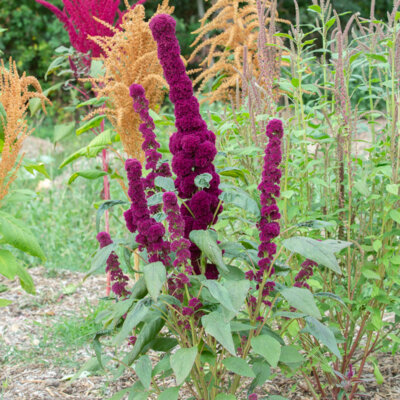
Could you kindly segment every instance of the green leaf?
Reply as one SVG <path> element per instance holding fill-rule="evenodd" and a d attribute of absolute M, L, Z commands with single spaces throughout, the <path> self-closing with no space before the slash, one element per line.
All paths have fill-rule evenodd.
<path fill-rule="evenodd" d="M 229 272 L 223 260 L 222 251 L 217 244 L 216 240 L 212 233 L 208 230 L 195 230 L 190 233 L 189 237 L 192 242 L 196 244 L 208 259 L 219 268 L 222 272 Z"/>
<path fill-rule="evenodd" d="M 46 260 L 45 256 L 37 241 L 35 236 L 32 233 L 26 226 L 27 225 L 4 212 L 0 211 L 0 235 L 3 235 L 1 239 L 12 246 L 32 255 L 38 257 L 44 261 Z"/>
<path fill-rule="evenodd" d="M 313 295 L 309 290 L 302 288 L 294 287 L 282 289 L 281 293 L 291 306 L 305 313 L 310 316 L 320 319 L 321 317 L 319 310 L 316 305 Z"/>
<path fill-rule="evenodd" d="M 145 266 L 143 269 L 144 277 L 148 291 L 152 298 L 156 301 L 163 285 L 166 281 L 166 270 L 164 265 L 160 262 L 155 262 Z"/>
<path fill-rule="evenodd" d="M 68 185 L 74 182 L 78 177 L 82 177 L 86 179 L 93 180 L 103 176 L 107 175 L 107 172 L 94 169 L 92 170 L 86 170 L 73 173 L 68 181 Z"/>
<path fill-rule="evenodd" d="M 281 351 L 281 344 L 275 339 L 268 335 L 259 335 L 251 339 L 251 345 L 255 353 L 256 353 L 264 357 L 272 367 L 276 367 L 278 363 L 280 357 Z"/>
<path fill-rule="evenodd" d="M 266 361 L 260 359 L 256 361 L 253 365 L 253 370 L 256 375 L 256 376 L 251 383 L 251 384 L 249 388 L 249 392 L 253 392 L 256 387 L 261 386 L 262 386 L 271 374 L 271 372 L 270 367 Z"/>
<path fill-rule="evenodd" d="M 91 105 L 92 106 L 99 106 L 103 105 L 108 98 L 109 97 L 103 97 L 97 98 L 97 97 L 88 100 L 84 102 L 80 103 L 76 106 L 77 109 L 82 107 L 85 106 Z"/>
<path fill-rule="evenodd" d="M 204 286 L 208 288 L 210 292 L 211 295 L 223 305 L 227 309 L 236 313 L 236 309 L 234 308 L 232 304 L 230 295 L 227 289 L 224 287 L 218 282 L 214 280 L 206 280 L 202 282 Z"/>
<path fill-rule="evenodd" d="M 7 306 L 12 303 L 12 301 L 5 299 L 0 298 L 0 307 L 4 307 Z"/>
<path fill-rule="evenodd" d="M 228 357 L 223 360 L 223 362 L 222 362 L 227 369 L 228 370 L 238 375 L 247 377 L 251 378 L 255 378 L 256 376 L 255 374 L 245 360 L 241 358 L 237 357 Z"/>
<path fill-rule="evenodd" d="M 179 394 L 179 388 L 177 387 L 171 387 L 162 392 L 158 397 L 158 400 L 178 400 Z"/>
<path fill-rule="evenodd" d="M 144 355 L 140 357 L 135 366 L 135 371 L 139 379 L 143 385 L 146 389 L 149 389 L 151 384 L 152 370 L 152 366 L 151 361 L 148 355 Z"/>
<path fill-rule="evenodd" d="M 328 31 L 331 27 L 332 27 L 336 20 L 336 17 L 334 17 L 330 18 L 326 23 L 325 26 Z"/>
<path fill-rule="evenodd" d="M 363 181 L 359 181 L 355 183 L 354 186 L 360 194 L 361 194 L 366 197 L 367 197 L 370 195 L 370 191 L 368 185 Z"/>
<path fill-rule="evenodd" d="M 17 260 L 11 252 L 7 250 L 0 249 L 0 274 L 11 280 L 18 276 L 22 287 L 25 291 L 31 294 L 36 294 L 34 283 L 30 275 L 23 266 L 20 265 Z"/>
<path fill-rule="evenodd" d="M 115 378 L 119 378 L 123 374 L 125 370 L 127 365 L 131 365 L 137 358 L 140 354 L 143 348 L 149 343 L 153 340 L 163 327 L 165 323 L 164 319 L 160 318 L 157 318 L 145 324 L 138 335 L 136 342 L 131 351 L 125 356 L 121 365 L 114 374 Z"/>
<path fill-rule="evenodd" d="M 235 349 L 229 323 L 226 323 L 222 314 L 216 311 L 202 317 L 201 320 L 206 332 L 212 336 L 229 351 L 232 355 L 236 355 Z"/>
<path fill-rule="evenodd" d="M 315 337 L 319 341 L 323 344 L 334 354 L 340 359 L 343 359 L 337 346 L 337 342 L 333 333 L 330 329 L 314 318 L 310 317 L 306 317 L 306 327 L 301 331 L 307 333 L 308 333 Z"/>
<path fill-rule="evenodd" d="M 80 135 L 83 133 L 93 129 L 101 125 L 102 121 L 104 120 L 106 116 L 104 114 L 102 115 L 96 115 L 92 118 L 89 120 L 84 122 L 84 124 L 79 127 L 76 131 L 76 135 Z"/>
<path fill-rule="evenodd" d="M 260 216 L 260 209 L 257 202 L 245 191 L 232 185 L 225 184 L 221 184 L 220 187 L 223 191 L 221 195 L 220 194 L 220 199 L 226 203 L 230 203 L 258 217 Z"/>
<path fill-rule="evenodd" d="M 67 137 L 73 134 L 75 130 L 75 122 L 70 122 L 72 123 L 55 125 L 54 128 L 53 138 L 54 142 L 58 142 Z"/>
<path fill-rule="evenodd" d="M 154 183 L 156 187 L 159 187 L 163 189 L 167 192 L 174 192 L 175 190 L 175 184 L 173 179 L 168 177 L 157 176 L 155 179 Z"/>
<path fill-rule="evenodd" d="M 95 255 L 92 260 L 91 267 L 91 268 L 87 274 L 86 274 L 84 279 L 85 279 L 96 271 L 101 268 L 105 268 L 106 264 L 106 262 L 111 253 L 116 249 L 119 242 L 114 241 L 114 242 L 102 248 L 98 249 Z"/>
<path fill-rule="evenodd" d="M 302 365 L 305 361 L 304 357 L 302 356 L 294 346 L 290 345 L 286 346 L 283 346 L 281 350 L 280 360 L 279 361 L 288 366 L 293 370 L 297 369 L 298 367 Z"/>
<path fill-rule="evenodd" d="M 365 278 L 373 280 L 380 280 L 381 278 L 379 274 L 374 271 L 373 271 L 369 269 L 363 269 L 362 272 L 362 274 Z"/>
<path fill-rule="evenodd" d="M 117 336 L 113 339 L 113 344 L 118 346 L 122 344 L 124 340 L 132 334 L 132 330 L 141 322 L 142 322 L 149 310 L 145 303 L 147 303 L 146 299 L 142 299 L 144 300 L 139 301 L 132 310 L 130 310 L 126 317 L 122 327 Z"/>
<path fill-rule="evenodd" d="M 287 239 L 282 242 L 284 247 L 293 252 L 300 254 L 305 257 L 325 266 L 330 269 L 341 275 L 341 271 L 337 260 L 334 254 L 344 248 L 349 246 L 353 243 L 349 242 L 336 240 L 329 240 L 319 241 L 311 238 L 298 236 Z"/>
<path fill-rule="evenodd" d="M 399 194 L 399 189 L 400 185 L 398 184 L 389 184 L 385 186 L 387 187 L 386 188 L 387 192 L 392 194 L 397 195 Z"/>
<path fill-rule="evenodd" d="M 185 380 L 188 375 L 189 375 L 195 361 L 198 351 L 196 346 L 191 348 L 182 348 L 178 350 L 174 354 L 170 356 L 170 364 L 174 372 L 176 377 L 177 385 L 181 385 Z"/>
<path fill-rule="evenodd" d="M 25 162 L 23 165 L 23 166 L 27 171 L 33 175 L 34 175 L 34 171 L 36 171 L 45 176 L 46 178 L 51 179 L 49 174 L 48 173 L 44 164 L 45 163 L 35 163 Z"/>
<path fill-rule="evenodd" d="M 384 378 L 379 369 L 378 364 L 374 361 L 372 361 L 374 368 L 374 374 L 377 384 L 380 385 L 384 383 Z"/>
<path fill-rule="evenodd" d="M 212 179 L 212 175 L 208 173 L 197 175 L 194 181 L 195 186 L 201 189 L 210 187 L 210 183 Z"/>
<path fill-rule="evenodd" d="M 215 400 L 237 400 L 237 399 L 234 395 L 230 394 L 227 394 L 222 393 L 218 394 L 215 398 Z"/>
<path fill-rule="evenodd" d="M 88 145 L 80 149 L 69 156 L 61 163 L 59 167 L 60 169 L 79 158 L 84 157 L 91 158 L 96 157 L 99 152 L 107 147 L 112 144 L 112 131 L 108 129 L 95 137 Z"/>
<path fill-rule="evenodd" d="M 151 342 L 151 348 L 155 351 L 160 352 L 164 352 L 164 353 L 168 352 L 178 345 L 178 341 L 174 338 L 166 337 L 158 337 Z"/>
<path fill-rule="evenodd" d="M 248 291 L 250 287 L 250 282 L 247 280 L 228 280 L 224 282 L 224 286 L 227 290 L 231 298 L 231 302 L 236 312 L 238 312 L 244 303 L 247 296 Z"/>
<path fill-rule="evenodd" d="M 322 11 L 320 6 L 318 5 L 312 5 L 308 7 L 308 11 L 309 10 L 313 12 L 317 12 L 315 13 L 321 14 Z"/>
<path fill-rule="evenodd" d="M 272 396 L 267 396 L 269 397 L 265 400 L 288 400 L 288 399 L 279 395 L 270 395 Z"/>
<path fill-rule="evenodd" d="M 390 214 L 389 214 L 390 216 L 396 223 L 400 224 L 400 212 L 396 210 L 391 210 Z"/>
<path fill-rule="evenodd" d="M 164 192 L 158 192 L 151 196 L 152 197 L 147 198 L 147 205 L 149 206 L 153 206 L 164 203 L 163 202 L 163 196 Z"/>

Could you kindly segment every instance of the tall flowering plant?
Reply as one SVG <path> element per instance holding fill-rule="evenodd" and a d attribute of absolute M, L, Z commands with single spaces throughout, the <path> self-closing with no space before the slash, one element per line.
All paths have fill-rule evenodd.
<path fill-rule="evenodd" d="M 249 249 L 254 238 L 249 237 L 245 246 L 236 241 L 219 242 L 215 223 L 223 211 L 219 176 L 213 162 L 216 155 L 215 138 L 200 115 L 198 102 L 193 95 L 193 89 L 180 57 L 180 48 L 175 36 L 175 21 L 170 15 L 160 14 L 151 19 L 150 27 L 158 46 L 158 56 L 170 89 L 170 98 L 175 107 L 177 132 L 170 137 L 169 146 L 172 157 L 171 168 L 163 159 L 143 86 L 134 83 L 130 89 L 134 111 L 140 114 L 145 158 L 144 168 L 137 159 L 128 159 L 125 164 L 129 185 L 130 207 L 123 213 L 127 228 L 134 236 L 141 260 L 139 280 L 129 289 L 117 258 L 115 242 L 105 233 L 99 233 L 100 252 L 115 280 L 113 290 L 119 300 L 101 315 L 105 327 L 117 330 L 114 345 L 128 340 L 132 347 L 119 358 L 115 376 L 121 376 L 131 364 L 139 380 L 115 396 L 129 393 L 135 398 L 149 398 L 156 394 L 161 399 L 193 398 L 198 399 L 235 399 L 244 393 L 252 400 L 266 394 L 261 388 L 271 374 L 270 367 L 291 371 L 301 366 L 304 360 L 300 347 L 283 340 L 282 335 L 297 317 L 308 330 L 304 335 L 314 334 L 313 327 L 318 326 L 321 316 L 307 282 L 317 264 L 312 254 L 296 275 L 276 261 L 283 250 L 276 243 L 280 236 L 279 210 L 283 125 L 280 120 L 271 120 L 265 129 L 268 142 L 265 150 L 264 163 L 259 186 L 260 216 L 257 226 L 259 233 L 258 244 Z M 148 354 L 150 349 L 163 354 L 153 363 Z M 164 384 L 164 377 L 174 376 L 174 386 Z M 284 246 L 289 249 L 294 245 L 290 242 Z M 111 330 L 102 330 L 100 335 Z"/>
<path fill-rule="evenodd" d="M 117 30 L 121 23 L 123 14 L 119 9 L 120 0 L 63 0 L 63 11 L 46 0 L 35 0 L 40 4 L 47 8 L 63 23 L 65 28 L 69 35 L 71 44 L 78 52 L 85 53 L 91 52 L 91 57 L 99 57 L 103 52 L 100 46 L 88 38 L 88 36 L 113 36 L 114 32 L 110 27 L 114 25 Z M 144 3 L 145 0 L 142 0 L 137 3 Z"/>

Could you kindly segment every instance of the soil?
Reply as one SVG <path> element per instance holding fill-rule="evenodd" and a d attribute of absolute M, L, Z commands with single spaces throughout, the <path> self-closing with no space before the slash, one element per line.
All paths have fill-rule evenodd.
<path fill-rule="evenodd" d="M 101 275 L 92 276 L 83 281 L 84 274 L 65 270 L 52 273 L 40 266 L 29 270 L 35 282 L 37 294 L 34 296 L 24 293 L 17 281 L 7 282 L 10 289 L 0 296 L 14 301 L 10 306 L 2 308 L 0 314 L 0 400 L 74 400 L 88 400 L 107 399 L 121 389 L 132 385 L 136 378 L 133 372 L 128 373 L 116 382 L 103 375 L 90 375 L 71 382 L 70 378 L 84 362 L 93 356 L 93 351 L 87 344 L 73 353 L 51 345 L 41 353 L 40 345 L 47 328 L 51 332 L 52 323 L 58 318 L 70 316 L 82 309 L 82 304 L 86 304 L 94 309 L 103 295 L 105 288 L 105 276 Z M 381 354 L 377 356 L 379 368 L 384 378 L 383 385 L 376 385 L 372 367 L 366 369 L 363 383 L 365 390 L 359 399 L 380 400 L 400 400 L 400 355 Z M 262 390 L 257 392 L 261 395 L 266 393 L 284 396 L 291 400 L 312 400 L 303 379 L 299 377 L 285 378 L 279 375 L 272 381 L 267 381 Z M 179 399 L 188 399 L 190 395 L 181 390 Z M 295 392 L 290 393 L 295 384 L 298 384 Z M 0 284 L 5 282 L 0 276 Z M 169 383 L 175 386 L 173 380 Z"/>

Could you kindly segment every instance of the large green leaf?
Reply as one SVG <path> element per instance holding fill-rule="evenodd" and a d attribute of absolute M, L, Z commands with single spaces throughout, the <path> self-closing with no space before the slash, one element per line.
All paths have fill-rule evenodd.
<path fill-rule="evenodd" d="M 256 375 L 256 376 L 251 383 L 250 387 L 249 388 L 249 392 L 253 392 L 256 387 L 258 386 L 262 386 L 271 374 L 271 372 L 270 367 L 268 363 L 262 359 L 258 359 L 253 365 L 253 370 Z"/>
<path fill-rule="evenodd" d="M 226 368 L 230 371 L 241 376 L 243 376 L 251 378 L 255 378 L 256 376 L 255 374 L 245 360 L 241 358 L 237 357 L 228 357 L 223 360 L 223 363 Z"/>
<path fill-rule="evenodd" d="M 125 370 L 127 365 L 131 365 L 137 358 L 141 353 L 142 349 L 155 338 L 165 324 L 165 319 L 159 318 L 145 324 L 138 335 L 136 342 L 132 350 L 124 357 L 122 365 L 118 369 L 115 373 L 115 378 L 119 378 L 123 374 Z"/>
<path fill-rule="evenodd" d="M 45 262 L 45 256 L 36 239 L 36 238 L 28 228 L 27 228 L 25 224 L 6 213 L 0 210 L 0 235 L 2 235 L 4 241 L 12 246 L 32 255 L 40 258 Z"/>
<path fill-rule="evenodd" d="M 176 378 L 177 385 L 181 385 L 185 380 L 188 375 L 189 375 L 195 361 L 198 352 L 197 347 L 192 347 L 190 348 L 182 348 L 176 351 L 170 358 L 170 364 L 175 374 Z"/>
<path fill-rule="evenodd" d="M 189 237 L 192 242 L 196 244 L 208 259 L 214 264 L 223 272 L 229 272 L 223 260 L 222 251 L 219 247 L 215 238 L 211 232 L 207 230 L 195 230 L 191 232 Z"/>
<path fill-rule="evenodd" d="M 140 357 L 135 366 L 135 371 L 140 380 L 142 384 L 146 389 L 150 388 L 152 373 L 152 366 L 151 361 L 148 355 L 144 355 Z"/>
<path fill-rule="evenodd" d="M 113 343 L 118 346 L 122 344 L 122 343 L 127 337 L 131 335 L 132 331 L 143 319 L 146 315 L 149 310 L 146 304 L 146 299 L 142 299 L 144 300 L 139 301 L 132 310 L 130 310 L 126 317 L 122 327 L 117 336 L 114 338 Z"/>
<path fill-rule="evenodd" d="M 336 339 L 332 331 L 326 326 L 314 318 L 310 317 L 306 317 L 306 327 L 301 331 L 312 335 L 323 344 L 334 354 L 341 360 L 342 357 L 338 348 Z"/>
<path fill-rule="evenodd" d="M 163 285 L 166 281 L 166 270 L 164 265 L 160 262 L 155 262 L 144 266 L 143 271 L 144 277 L 148 291 L 152 298 L 156 301 Z"/>
<path fill-rule="evenodd" d="M 68 185 L 74 182 L 78 177 L 82 177 L 86 179 L 93 180 L 103 176 L 107 175 L 107 172 L 94 169 L 93 170 L 89 170 L 79 171 L 72 174 L 68 181 Z"/>
<path fill-rule="evenodd" d="M 210 292 L 210 293 L 215 299 L 219 301 L 220 304 L 229 310 L 234 312 L 236 314 L 236 310 L 233 305 L 231 301 L 231 297 L 227 289 L 218 282 L 215 280 L 206 280 L 202 282 L 204 286 L 208 288 Z"/>
<path fill-rule="evenodd" d="M 304 358 L 298 351 L 294 346 L 290 345 L 286 346 L 283 346 L 281 350 L 280 360 L 279 361 L 288 366 L 292 369 L 294 370 L 296 369 L 303 364 L 305 360 Z"/>
<path fill-rule="evenodd" d="M 264 357 L 272 367 L 276 367 L 278 363 L 280 357 L 281 351 L 281 344 L 277 340 L 272 337 L 268 335 L 259 335 L 251 339 L 251 345 L 255 353 L 256 353 Z"/>
<path fill-rule="evenodd" d="M 310 316 L 320 319 L 321 315 L 316 305 L 313 295 L 309 290 L 303 288 L 293 287 L 291 288 L 287 288 L 281 291 L 281 293 L 291 306 L 305 313 Z"/>
<path fill-rule="evenodd" d="M 95 128 L 99 126 L 105 118 L 105 115 L 96 115 L 88 121 L 86 121 L 76 130 L 76 134 L 79 135 L 87 131 Z"/>
<path fill-rule="evenodd" d="M 225 322 L 224 317 L 221 313 L 215 311 L 211 313 L 202 317 L 201 320 L 206 332 L 212 336 L 229 351 L 232 355 L 236 355 L 234 344 L 230 327 L 230 324 Z"/>
<path fill-rule="evenodd" d="M 221 184 L 220 187 L 223 191 L 220 197 L 224 202 L 232 204 L 258 217 L 260 216 L 260 210 L 257 202 L 245 191 L 232 185 L 225 184 Z"/>
<path fill-rule="evenodd" d="M 320 241 L 306 237 L 299 236 L 287 239 L 282 242 L 284 247 L 293 252 L 300 254 L 305 257 L 327 267 L 340 275 L 341 271 L 337 260 L 335 254 L 344 248 L 348 247 L 353 243 L 349 242 L 336 240 L 328 240 Z"/>
<path fill-rule="evenodd" d="M 179 388 L 177 387 L 171 387 L 162 392 L 158 397 L 158 400 L 178 400 L 179 394 Z"/>
<path fill-rule="evenodd" d="M 111 130 L 107 129 L 100 134 L 95 137 L 88 145 L 78 150 L 68 157 L 61 163 L 59 167 L 60 169 L 64 167 L 70 163 L 81 157 L 88 157 L 86 158 L 96 157 L 99 152 L 107 147 L 112 144 L 112 137 L 113 135 Z"/>
<path fill-rule="evenodd" d="M 35 294 L 35 287 L 32 278 L 25 268 L 19 264 L 17 260 L 11 252 L 7 250 L 0 249 L 0 274 L 6 277 L 11 280 L 18 276 L 22 287 L 25 291 L 31 294 Z"/>

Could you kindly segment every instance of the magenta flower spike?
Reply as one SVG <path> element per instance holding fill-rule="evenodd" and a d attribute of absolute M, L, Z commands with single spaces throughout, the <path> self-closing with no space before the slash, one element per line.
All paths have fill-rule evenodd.
<path fill-rule="evenodd" d="M 51 10 L 63 24 L 69 35 L 72 46 L 78 51 L 82 53 L 88 53 L 90 50 L 92 57 L 99 57 L 102 52 L 101 48 L 95 43 L 87 38 L 90 36 L 113 36 L 114 32 L 108 27 L 92 18 L 95 17 L 103 21 L 112 26 L 118 27 L 122 20 L 123 14 L 119 9 L 120 0 L 63 0 L 64 9 L 62 11 L 51 3 L 45 0 L 35 0 L 40 4 Z M 143 4 L 146 0 L 141 0 L 132 6 L 133 9 L 137 4 Z M 118 19 L 115 24 L 115 21 L 118 15 Z"/>
<path fill-rule="evenodd" d="M 126 298 L 130 293 L 126 288 L 129 278 L 125 275 L 121 269 L 117 254 L 113 251 L 108 258 L 106 264 L 106 272 L 109 272 L 111 276 L 112 287 L 111 288 L 118 298 Z M 99 243 L 101 248 L 105 247 L 112 243 L 113 243 L 110 236 L 108 232 L 101 232 L 97 235 L 97 239 Z"/>
<path fill-rule="evenodd" d="M 262 180 L 258 187 L 261 193 L 261 217 L 257 226 L 259 230 L 260 243 L 258 255 L 260 259 L 258 263 L 259 268 L 257 272 L 249 271 L 246 274 L 247 278 L 261 283 L 266 272 L 271 276 L 274 272 L 274 268 L 270 265 L 276 252 L 276 244 L 272 242 L 280 233 L 280 226 L 278 221 L 281 216 L 275 199 L 280 196 L 280 186 L 281 170 L 278 168 L 282 160 L 281 140 L 283 136 L 283 129 L 282 122 L 277 119 L 272 119 L 267 126 L 266 131 L 269 141 L 265 149 L 264 164 L 262 175 Z M 266 297 L 274 287 L 274 282 L 267 282 L 262 295 Z"/>
<path fill-rule="evenodd" d="M 152 19 L 149 25 L 153 36 L 158 46 L 158 57 L 163 68 L 165 78 L 170 88 L 169 96 L 175 107 L 176 126 L 177 132 L 172 135 L 169 144 L 172 155 L 172 170 L 176 175 L 175 186 L 181 199 L 187 199 L 186 204 L 181 206 L 181 213 L 185 223 L 185 235 L 187 239 L 192 230 L 204 230 L 217 221 L 217 215 L 222 211 L 222 207 L 219 203 L 219 196 L 221 192 L 219 188 L 220 179 L 213 164 L 217 151 L 215 145 L 216 135 L 209 130 L 199 111 L 199 104 L 193 93 L 192 83 L 187 74 L 180 55 L 180 47 L 175 34 L 176 22 L 170 15 L 160 14 Z M 209 173 L 212 177 L 210 187 L 200 190 L 196 186 L 194 182 L 197 175 Z M 198 260 L 200 256 L 200 251 L 193 243 L 190 249 L 192 257 L 192 264 L 196 273 L 199 273 Z M 206 270 L 206 277 L 215 279 L 218 275 L 216 267 L 210 264 Z"/>
<path fill-rule="evenodd" d="M 158 150 L 160 145 L 157 141 L 154 131 L 155 127 L 154 122 L 149 113 L 149 103 L 146 97 L 144 88 L 139 84 L 132 84 L 130 87 L 130 95 L 133 100 L 133 105 L 135 112 L 139 114 L 143 122 L 139 127 L 139 131 L 141 132 L 143 139 L 142 149 L 145 153 L 145 162 L 146 160 L 145 168 L 151 171 L 143 180 L 144 190 L 151 190 L 155 188 L 154 181 L 157 176 L 168 177 L 172 176 L 168 163 L 163 163 L 158 165 L 162 157 L 161 153 Z"/>
<path fill-rule="evenodd" d="M 128 230 L 133 233 L 137 231 L 136 241 L 139 245 L 139 250 L 147 249 L 149 262 L 161 261 L 164 265 L 168 265 L 170 261 L 168 254 L 170 249 L 170 244 L 163 239 L 165 233 L 165 229 L 162 223 L 156 221 L 150 215 L 150 211 L 148 207 L 142 180 L 142 167 L 139 161 L 134 159 L 128 159 L 125 164 L 129 185 L 128 194 L 131 200 L 131 208 L 124 212 L 124 216 Z"/>

